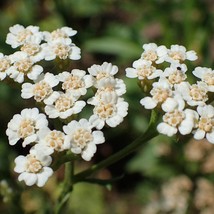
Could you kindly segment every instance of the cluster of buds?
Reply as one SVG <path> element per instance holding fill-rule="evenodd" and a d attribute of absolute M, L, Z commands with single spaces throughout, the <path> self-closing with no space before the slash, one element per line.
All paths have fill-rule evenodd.
<path fill-rule="evenodd" d="M 2 54 L 0 60 L 0 76 L 1 80 L 11 78 L 16 82 L 21 84 L 21 97 L 24 99 L 34 99 L 38 105 L 37 107 L 23 109 L 20 114 L 15 114 L 9 123 L 6 132 L 10 146 L 20 142 L 23 147 L 30 145 L 29 154 L 18 156 L 15 160 L 15 172 L 20 173 L 18 180 L 23 181 L 29 186 L 36 184 L 37 186 L 42 187 L 53 173 L 52 165 L 58 153 L 65 154 L 66 150 L 76 156 L 80 155 L 86 161 L 90 161 L 97 149 L 97 144 L 101 144 L 105 142 L 104 134 L 101 130 L 104 126 L 115 127 L 121 123 L 127 114 L 128 108 L 128 104 L 121 96 L 127 91 L 123 80 L 113 77 L 118 71 L 118 67 L 109 63 L 105 62 L 101 65 L 92 65 L 87 71 L 76 69 L 69 71 L 60 71 L 56 74 L 51 73 L 50 70 L 46 71 L 41 62 L 53 60 L 75 60 L 80 59 L 80 50 L 72 41 L 70 37 L 76 34 L 76 31 L 68 27 L 63 27 L 52 32 L 40 31 L 39 27 L 33 26 L 24 27 L 20 25 L 16 25 L 10 28 L 10 32 L 7 36 L 6 43 L 11 45 L 12 48 L 20 48 L 20 50 L 8 56 Z M 81 117 L 80 113 L 87 104 L 94 106 L 93 112 L 88 119 Z M 49 123 L 49 119 L 61 121 L 61 128 L 55 127 L 51 129 Z M 89 88 L 95 89 L 95 95 L 87 100 L 85 96 Z"/>
<path fill-rule="evenodd" d="M 146 109 L 153 109 L 157 108 L 162 114 L 162 121 L 158 124 L 157 129 L 159 133 L 164 134 L 168 136 L 172 136 L 178 133 L 182 135 L 187 135 L 192 133 L 195 139 L 199 140 L 205 138 L 210 142 L 214 144 L 214 107 L 210 104 L 213 100 L 214 84 L 214 72 L 211 68 L 203 67 L 196 67 L 191 73 L 200 80 L 193 84 L 188 82 L 186 61 L 194 61 L 198 58 L 194 51 L 187 51 L 184 46 L 172 45 L 169 49 L 163 45 L 159 46 L 153 43 L 143 44 L 143 52 L 140 58 L 133 63 L 133 68 L 126 68 L 126 76 L 130 78 L 138 78 L 140 85 L 146 94 L 146 96 L 140 100 L 141 105 Z"/>

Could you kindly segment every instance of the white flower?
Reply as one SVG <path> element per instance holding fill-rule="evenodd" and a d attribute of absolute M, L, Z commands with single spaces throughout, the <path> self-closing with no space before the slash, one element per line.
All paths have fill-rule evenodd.
<path fill-rule="evenodd" d="M 160 76 L 163 70 L 157 69 L 153 66 L 151 61 L 148 61 L 140 59 L 133 62 L 133 67 L 135 68 L 126 68 L 126 76 L 130 78 L 136 78 L 136 76 L 139 80 L 148 79 L 152 79 L 156 78 Z"/>
<path fill-rule="evenodd" d="M 13 78 L 16 82 L 21 83 L 24 81 L 24 77 L 26 76 L 30 79 L 32 80 L 36 80 L 38 77 L 43 71 L 43 67 L 39 65 L 34 65 L 34 62 L 30 59 L 32 58 L 28 57 L 27 53 L 19 51 L 17 52 L 16 52 L 12 55 L 10 55 L 10 58 L 13 63 L 13 64 L 8 70 L 8 74 L 9 74 L 11 78 Z"/>
<path fill-rule="evenodd" d="M 26 28 L 21 25 L 17 24 L 9 28 L 10 34 L 9 32 L 6 39 L 6 43 L 12 46 L 12 48 L 17 48 L 17 47 L 29 42 L 34 42 L 38 44 L 42 41 L 43 37 L 43 36 L 42 32 L 39 31 L 39 27 L 37 26 L 30 26 L 26 27 Z"/>
<path fill-rule="evenodd" d="M 31 186 L 35 184 L 39 187 L 40 187 L 44 186 L 48 179 L 53 173 L 53 170 L 49 167 L 53 159 L 49 156 L 44 156 L 36 150 L 35 149 L 31 149 L 29 154 L 26 156 L 21 155 L 16 158 L 15 161 L 15 166 L 14 171 L 20 174 L 18 178 L 19 181 L 23 181 L 27 184 L 25 185 Z"/>
<path fill-rule="evenodd" d="M 184 46 L 178 45 L 171 45 L 170 49 L 168 50 L 168 54 L 165 60 L 172 63 L 173 62 L 182 62 L 186 60 L 194 61 L 198 58 L 195 51 L 191 50 L 192 51 L 186 51 L 186 48 Z"/>
<path fill-rule="evenodd" d="M 71 151 L 76 154 L 81 154 L 82 158 L 87 161 L 90 161 L 97 149 L 95 144 L 100 144 L 104 143 L 105 139 L 102 132 L 100 131 L 92 131 L 92 126 L 86 119 L 82 119 L 78 121 L 80 122 L 74 120 L 69 123 L 68 125 L 64 126 L 63 127 L 64 132 L 67 134 L 66 139 L 67 142 L 68 140 L 71 144 Z"/>
<path fill-rule="evenodd" d="M 164 45 L 158 46 L 154 43 L 150 43 L 148 44 L 144 44 L 143 47 L 144 51 L 141 55 L 141 59 L 148 61 L 155 62 L 158 64 L 163 62 L 165 57 L 167 53 L 167 49 Z"/>
<path fill-rule="evenodd" d="M 97 91 L 95 96 L 101 96 L 99 95 L 103 92 L 114 92 L 119 96 L 120 96 L 126 93 L 126 86 L 123 80 L 121 79 L 116 78 L 112 77 L 107 77 L 100 79 L 97 83 L 96 88 L 97 86 Z"/>
<path fill-rule="evenodd" d="M 55 76 L 51 73 L 46 73 L 45 75 L 41 75 L 38 79 L 34 84 L 30 83 L 26 83 L 22 84 L 21 97 L 25 99 L 30 99 L 28 98 L 34 97 L 34 98 L 37 102 L 41 102 L 42 100 L 46 105 L 49 101 L 48 99 L 53 92 L 53 90 L 52 88 L 56 86 L 59 82 L 59 81 L 56 76 Z"/>
<path fill-rule="evenodd" d="M 76 114 L 82 111 L 83 107 L 87 104 L 83 101 L 77 101 L 78 97 L 76 97 L 70 93 L 69 92 L 65 93 L 59 92 L 53 92 L 51 96 L 49 98 L 49 102 L 45 107 L 45 111 L 47 115 L 51 118 L 55 118 L 59 117 L 63 119 L 65 119 L 72 115 Z"/>
<path fill-rule="evenodd" d="M 197 84 L 190 85 L 190 83 L 188 82 L 181 82 L 180 84 L 176 85 L 175 86 L 176 91 L 180 93 L 185 101 L 191 106 L 204 105 L 206 104 L 204 103 L 208 100 L 207 89 L 207 85 L 203 82 L 197 82 Z"/>
<path fill-rule="evenodd" d="M 52 40 L 65 39 L 71 43 L 73 41 L 68 37 L 70 37 L 76 34 L 77 32 L 78 31 L 71 29 L 73 28 L 67 27 L 64 27 L 57 29 L 51 32 L 44 31 L 45 41 L 50 42 L 54 41 Z"/>
<path fill-rule="evenodd" d="M 59 74 L 58 77 L 61 82 L 63 82 L 62 85 L 62 89 L 66 91 L 67 92 L 69 92 L 75 96 L 79 96 L 84 95 L 87 93 L 87 88 L 91 87 L 93 84 L 93 80 L 91 75 L 86 75 L 86 73 L 84 70 L 74 69 L 70 72 L 65 71 Z"/>
<path fill-rule="evenodd" d="M 94 113 L 89 119 L 92 125 L 98 129 L 102 129 L 104 127 L 105 123 L 109 126 L 111 127 L 115 127 L 120 124 L 123 120 L 123 118 L 127 115 L 128 107 L 128 103 L 124 101 L 124 99 L 114 94 L 108 92 L 104 93 L 103 92 L 101 99 L 100 98 L 95 96 L 94 99 L 90 99 L 90 104 L 95 105 L 93 112 Z"/>
<path fill-rule="evenodd" d="M 69 142 L 65 142 L 65 135 L 63 132 L 56 130 L 51 130 L 47 127 L 38 131 L 37 136 L 38 134 L 38 143 L 34 146 L 38 151 L 39 147 L 42 151 L 44 151 L 46 155 L 50 155 L 50 154 L 54 153 L 54 151 L 60 152 L 66 150 L 70 148 L 70 144 Z"/>
<path fill-rule="evenodd" d="M 43 60 L 45 56 L 45 51 L 44 47 L 39 44 L 38 44 L 34 42 L 28 43 L 30 42 L 23 44 L 20 49 L 21 51 L 26 53 L 31 59 L 33 62 L 37 62 Z"/>
<path fill-rule="evenodd" d="M 9 56 L 3 55 L 1 52 L 0 55 L 0 80 L 1 80 L 5 79 L 8 74 L 8 71 L 11 65 L 11 62 Z"/>
<path fill-rule="evenodd" d="M 186 73 L 187 69 L 186 65 L 184 64 L 180 64 L 175 62 L 170 65 L 170 67 L 167 67 L 162 74 L 161 77 L 162 79 L 162 77 L 167 78 L 168 81 L 171 86 L 174 86 L 175 84 L 179 84 L 184 81 L 185 81 L 187 77 L 185 73 Z"/>
<path fill-rule="evenodd" d="M 68 59 L 77 60 L 81 58 L 80 53 L 81 52 L 79 47 L 67 40 L 62 38 L 55 41 L 55 40 L 51 42 L 42 44 L 42 46 L 45 50 L 45 60 L 50 61 L 48 60 L 53 60 L 56 58 L 62 59 L 63 60 Z"/>
<path fill-rule="evenodd" d="M 40 111 L 36 108 L 32 108 L 34 109 L 23 109 L 20 114 L 15 114 L 8 124 L 8 129 L 7 127 L 6 133 L 8 137 L 10 146 L 11 145 L 15 145 L 20 139 L 24 141 L 23 142 L 22 144 L 24 147 L 29 144 L 36 141 L 37 139 L 37 131 L 46 127 L 47 127 L 48 123 L 48 122 L 45 115 L 41 113 L 38 112 Z"/>
<path fill-rule="evenodd" d="M 195 139 L 200 140 L 204 138 L 205 137 L 209 142 L 214 143 L 214 107 L 210 105 L 207 105 L 203 106 L 199 106 L 197 107 L 197 111 L 199 115 L 200 116 L 198 120 L 197 129 L 194 131 L 193 131 Z"/>
<path fill-rule="evenodd" d="M 101 65 L 95 65 L 97 64 L 92 65 L 89 69 L 88 67 L 88 71 L 92 76 L 96 77 L 97 82 L 98 81 L 103 78 L 106 77 L 113 77 L 118 71 L 118 67 L 115 65 L 111 65 L 113 64 L 105 62 Z"/>
<path fill-rule="evenodd" d="M 194 75 L 199 78 L 204 82 L 207 84 L 208 91 L 213 92 L 214 92 L 214 72 L 211 68 L 201 67 L 196 67 L 194 71 L 193 72 Z"/>
<path fill-rule="evenodd" d="M 164 134 L 168 136 L 172 136 L 178 132 L 179 131 L 182 135 L 186 135 L 191 133 L 192 130 L 195 126 L 195 120 L 197 116 L 197 113 L 194 111 L 190 109 L 178 110 L 180 109 L 174 109 L 173 111 L 165 113 L 163 116 L 163 122 L 159 123 L 157 127 L 158 132 L 162 134 Z"/>
<path fill-rule="evenodd" d="M 169 106 L 167 105 L 162 105 L 166 102 L 168 102 L 169 98 L 171 98 L 173 96 L 173 92 L 170 85 L 167 80 L 162 78 L 158 80 L 160 81 L 158 82 L 154 82 L 152 86 L 153 86 L 152 91 L 151 89 L 150 94 L 153 96 L 151 97 L 145 97 L 140 100 L 141 105 L 142 105 L 147 109 L 152 109 L 156 107 L 157 105 L 161 105 L 161 106 L 164 111 L 168 111 L 165 109 L 164 110 L 164 106 Z"/>

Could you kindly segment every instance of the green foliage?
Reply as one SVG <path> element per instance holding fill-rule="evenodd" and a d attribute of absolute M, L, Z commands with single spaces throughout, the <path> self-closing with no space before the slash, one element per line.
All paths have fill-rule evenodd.
<path fill-rule="evenodd" d="M 214 48 L 213 31 L 214 5 L 213 1 L 175 0 L 146 0 L 142 1 L 132 0 L 48 0 L 44 1 L 34 0 L 1 1 L 0 26 L 1 31 L 0 46 L 1 53 L 11 54 L 11 48 L 5 44 L 6 35 L 10 26 L 17 23 L 25 25 L 38 25 L 43 30 L 49 31 L 67 25 L 78 31 L 75 41 L 82 50 L 82 59 L 77 63 L 80 69 L 84 69 L 94 63 L 100 64 L 104 61 L 111 61 L 119 66 L 121 76 L 125 74 L 124 67 L 130 67 L 133 60 L 139 58 L 142 50 L 142 44 L 149 42 L 154 42 L 160 45 L 163 44 L 169 47 L 172 44 L 180 44 L 197 51 L 199 58 L 199 62 L 203 60 L 203 65 L 212 67 L 214 63 Z M 161 185 L 171 177 L 186 173 L 194 182 L 199 177 L 206 177 L 212 181 L 214 180 L 212 174 L 200 172 L 201 163 L 187 160 L 185 156 L 185 142 L 171 142 L 171 138 L 159 137 L 150 142 L 144 142 L 142 148 L 131 158 L 126 159 L 115 171 L 107 170 L 110 175 L 124 168 L 128 174 L 139 173 L 141 181 L 126 180 L 127 183 L 136 183 L 132 189 L 124 189 L 120 192 L 118 187 L 116 200 L 112 197 L 111 202 L 115 204 L 114 210 L 118 210 L 117 214 L 130 214 L 130 204 L 133 203 L 135 207 L 140 206 L 138 213 L 142 213 L 143 206 L 154 193 L 159 191 Z M 129 103 L 129 113 L 124 126 L 128 129 L 128 133 L 124 133 L 123 126 L 108 134 L 112 136 L 103 151 L 98 154 L 98 159 L 106 157 L 110 153 L 118 149 L 118 144 L 128 143 L 146 129 L 148 125 L 148 111 L 143 110 L 138 101 L 143 95 L 134 80 L 124 77 L 127 87 L 126 99 Z M 0 133 L 0 179 L 15 180 L 12 172 L 11 156 L 20 153 L 19 148 L 12 149 L 8 146 L 5 133 L 7 123 L 15 113 L 19 112 L 26 103 L 20 101 L 20 94 L 16 88 L 12 88 L 4 84 L 0 84 L 0 115 L 2 127 Z M 94 214 L 103 214 L 113 212 L 111 207 L 106 200 L 106 194 L 100 186 L 80 183 L 76 185 L 70 199 L 69 208 L 63 213 Z M 46 198 L 34 190 L 33 198 L 40 198 L 39 203 Z M 131 202 L 133 195 L 137 195 L 138 201 Z M 162 148 L 166 148 L 166 153 L 159 153 Z M 126 198 L 125 192 L 131 193 L 131 197 Z M 42 209 L 34 211 L 34 213 L 43 213 Z M 4 208 L 0 208 L 0 212 L 7 213 Z M 120 186 L 120 180 L 114 186 Z M 55 191 L 53 187 L 50 192 Z M 17 184 L 13 184 L 15 189 Z M 193 211 L 188 213 L 197 213 Z"/>

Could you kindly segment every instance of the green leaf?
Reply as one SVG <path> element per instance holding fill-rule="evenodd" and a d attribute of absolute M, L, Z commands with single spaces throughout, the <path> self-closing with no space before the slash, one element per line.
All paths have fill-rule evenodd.
<path fill-rule="evenodd" d="M 142 51 L 141 47 L 137 44 L 131 41 L 126 39 L 122 39 L 118 37 L 104 37 L 100 38 L 92 39 L 88 41 L 84 44 L 84 46 L 85 50 L 89 52 L 94 52 L 99 53 L 116 55 L 120 57 L 121 58 L 126 58 L 130 60 L 131 59 L 139 58 L 139 56 Z"/>

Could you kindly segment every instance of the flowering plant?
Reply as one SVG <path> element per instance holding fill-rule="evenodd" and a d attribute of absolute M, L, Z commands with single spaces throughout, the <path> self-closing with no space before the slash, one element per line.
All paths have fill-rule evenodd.
<path fill-rule="evenodd" d="M 0 54 L 0 80 L 6 82 L 13 81 L 21 85 L 21 98 L 34 100 L 35 107 L 23 109 L 20 114 L 15 114 L 9 123 L 6 133 L 10 145 L 20 144 L 24 147 L 29 147 L 28 155 L 20 155 L 15 158 L 15 172 L 19 173 L 18 180 L 24 181 L 27 186 L 37 185 L 39 187 L 43 187 L 56 170 L 65 164 L 63 186 L 54 207 L 54 212 L 59 213 L 68 199 L 74 184 L 83 181 L 91 182 L 91 177 L 95 172 L 116 162 L 139 148 L 143 142 L 152 139 L 160 133 L 168 136 L 193 134 L 196 140 L 206 138 L 210 143 L 214 143 L 214 109 L 212 105 L 214 86 L 214 70 L 204 67 L 197 67 L 191 72 L 200 80 L 193 84 L 189 83 L 187 78 L 188 70 L 185 61 L 195 61 L 198 57 L 194 51 L 187 51 L 185 46 L 173 45 L 169 48 L 151 43 L 143 45 L 143 51 L 141 57 L 133 63 L 133 67 L 126 68 L 126 77 L 131 78 L 137 78 L 140 87 L 143 91 L 143 96 L 139 103 L 146 109 L 151 110 L 150 122 L 146 131 L 138 138 L 113 155 L 81 172 L 75 174 L 74 163 L 80 159 L 90 162 L 100 145 L 105 142 L 104 132 L 105 128 L 113 128 L 121 124 L 128 113 L 128 103 L 123 97 L 126 92 L 126 86 L 124 80 L 117 77 L 119 68 L 111 63 L 105 62 L 100 65 L 94 64 L 85 71 L 76 68 L 70 69 L 70 62 L 81 59 L 80 48 L 75 45 L 71 38 L 78 32 L 68 27 L 63 27 L 52 32 L 42 31 L 36 26 L 23 27 L 22 25 L 16 24 L 10 28 L 5 42 L 15 49 L 20 49 L 9 55 Z M 55 72 L 46 65 L 47 61 L 56 63 L 57 68 Z M 93 109 L 84 115 L 84 111 L 87 107 Z M 101 185 L 102 180 L 97 179 L 93 181 Z"/>

